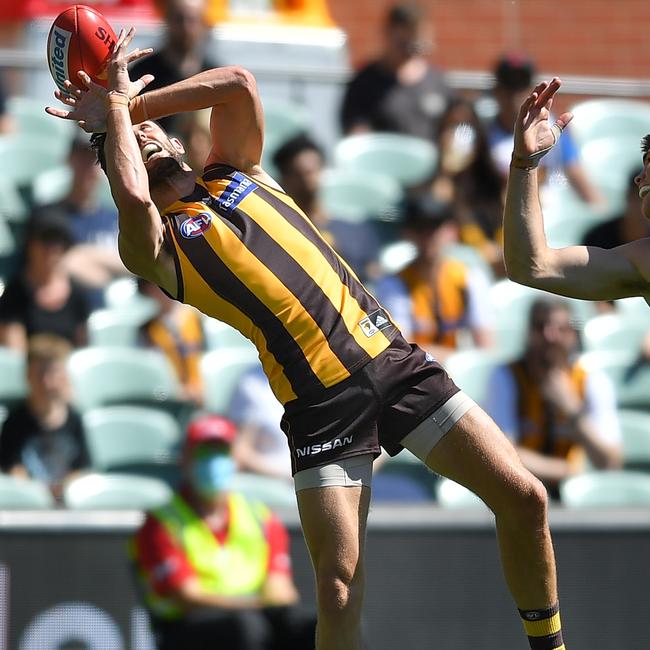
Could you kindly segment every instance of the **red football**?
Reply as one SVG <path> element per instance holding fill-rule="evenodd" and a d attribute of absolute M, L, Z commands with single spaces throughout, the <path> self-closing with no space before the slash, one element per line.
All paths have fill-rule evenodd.
<path fill-rule="evenodd" d="M 85 71 L 95 82 L 105 86 L 107 82 L 105 68 L 107 59 L 117 39 L 113 30 L 102 14 L 90 7 L 83 5 L 74 5 L 61 12 L 54 21 L 50 30 L 47 44 L 49 69 L 56 84 L 62 92 L 67 93 L 64 83 L 66 79 L 77 85 L 83 85 L 77 74 L 81 70 Z"/>

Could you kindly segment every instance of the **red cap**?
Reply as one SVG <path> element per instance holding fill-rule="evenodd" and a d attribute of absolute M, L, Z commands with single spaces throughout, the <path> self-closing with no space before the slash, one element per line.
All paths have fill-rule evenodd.
<path fill-rule="evenodd" d="M 214 415 L 206 415 L 198 418 L 190 423 L 187 430 L 186 445 L 189 448 L 199 444 L 210 443 L 217 443 L 231 445 L 235 438 L 237 433 L 236 426 L 229 420 L 220 416 Z"/>

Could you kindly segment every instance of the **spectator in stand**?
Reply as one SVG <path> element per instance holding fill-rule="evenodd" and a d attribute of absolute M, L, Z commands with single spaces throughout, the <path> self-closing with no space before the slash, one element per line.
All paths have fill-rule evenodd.
<path fill-rule="evenodd" d="M 2 76 L 0 76 L 0 134 L 5 134 L 11 132 L 14 128 L 14 123 L 12 117 L 8 114 L 6 105 L 7 99 L 7 95 Z"/>
<path fill-rule="evenodd" d="M 140 328 L 139 342 L 142 347 L 159 349 L 166 355 L 177 374 L 182 390 L 181 397 L 190 401 L 199 406 L 203 403 L 203 392 L 200 371 L 200 360 L 205 347 L 205 341 L 199 313 L 194 308 L 171 299 L 156 285 L 138 277 L 138 289 L 140 293 L 152 299 L 158 304 L 159 310 L 157 314 Z"/>
<path fill-rule="evenodd" d="M 290 457 L 287 438 L 280 425 L 284 410 L 272 391 L 261 366 L 255 366 L 241 378 L 228 408 L 228 417 L 237 425 L 239 432 L 233 444 L 232 455 L 240 470 L 288 480 L 292 478 Z"/>
<path fill-rule="evenodd" d="M 503 177 L 507 178 L 514 142 L 514 126 L 521 104 L 528 94 L 535 75 L 535 64 L 524 55 L 514 53 L 505 56 L 499 60 L 494 70 L 495 82 L 493 94 L 498 106 L 498 112 L 494 120 L 489 124 L 488 131 L 492 156 Z M 553 174 L 562 173 L 581 199 L 595 207 L 601 207 L 605 200 L 599 191 L 588 179 L 579 158 L 579 153 L 570 128 L 564 130 L 558 146 L 542 159 L 540 166 L 544 171 L 545 181 L 549 180 Z"/>
<path fill-rule="evenodd" d="M 91 149 L 86 134 L 80 133 L 72 142 L 68 158 L 68 163 L 72 172 L 72 182 L 67 195 L 58 203 L 36 210 L 35 219 L 42 210 L 47 213 L 57 210 L 68 219 L 74 244 L 68 251 L 65 258 L 65 264 L 72 277 L 88 289 L 88 296 L 94 308 L 103 307 L 103 289 L 114 278 L 127 273 L 119 257 L 117 242 L 117 212 L 114 206 L 101 205 L 98 201 L 98 187 L 102 179 L 102 172 Z"/>
<path fill-rule="evenodd" d="M 66 362 L 72 347 L 66 340 L 52 335 L 41 334 L 30 338 L 27 350 L 27 376 L 29 391 L 27 399 L 10 410 L 0 432 L 0 469 L 14 476 L 36 479 L 46 482 L 56 498 L 61 498 L 64 484 L 90 465 L 81 418 L 70 404 Z"/>
<path fill-rule="evenodd" d="M 405 238 L 413 242 L 417 251 L 415 259 L 398 274 L 385 277 L 378 281 L 375 292 L 379 301 L 388 309 L 406 339 L 421 346 L 441 362 L 457 348 L 459 332 L 469 330 L 476 347 L 488 347 L 493 343 L 489 323 L 488 280 L 479 269 L 468 269 L 462 262 L 444 257 L 444 247 L 458 240 L 458 230 L 450 204 L 435 201 L 429 193 L 409 199 L 403 226 Z"/>
<path fill-rule="evenodd" d="M 431 45 L 424 39 L 421 11 L 415 4 L 397 4 L 389 10 L 385 25 L 385 48 L 380 57 L 360 70 L 349 83 L 344 96 L 341 113 L 341 128 L 346 135 L 370 131 L 383 131 L 403 133 L 431 140 L 435 138 L 439 118 L 451 93 L 445 82 L 443 73 L 430 65 L 426 57 Z"/>
<path fill-rule="evenodd" d="M 559 298 L 539 299 L 531 306 L 527 346 L 522 358 L 511 364 L 498 367 L 489 383 L 489 394 L 486 409 L 514 444 L 525 466 L 546 485 L 550 495 L 557 498 L 559 482 L 584 471 L 586 459 L 597 469 L 616 469 L 622 466 L 621 433 L 617 417 L 614 389 L 609 379 L 599 371 L 588 371 L 573 357 L 578 343 L 578 335 L 571 322 L 571 313 L 568 304 Z"/>
<path fill-rule="evenodd" d="M 434 199 L 451 204 L 459 227 L 460 242 L 478 249 L 498 275 L 503 275 L 502 227 L 503 195 L 504 185 L 503 180 L 491 157 L 487 134 L 471 103 L 463 98 L 451 98 L 441 118 L 436 144 L 439 152 L 439 163 L 431 188 Z"/>
<path fill-rule="evenodd" d="M 40 217 L 31 221 L 27 231 L 24 268 L 10 280 L 0 300 L 0 344 L 26 352 L 28 338 L 36 334 L 55 334 L 67 340 L 75 347 L 85 346 L 87 339 L 86 323 L 90 312 L 85 292 L 70 276 L 64 265 L 64 258 L 72 243 L 72 237 L 67 220 L 58 214 L 41 213 Z"/>
<path fill-rule="evenodd" d="M 650 222 L 642 216 L 641 203 L 638 187 L 634 181 L 641 173 L 640 169 L 634 172 L 629 178 L 624 212 L 610 220 L 593 227 L 585 236 L 583 243 L 588 246 L 593 246 L 607 249 L 650 236 Z"/>
<path fill-rule="evenodd" d="M 315 616 L 298 608 L 299 596 L 292 579 L 288 535 L 280 520 L 263 504 L 249 500 L 230 489 L 236 465 L 229 454 L 237 429 L 232 423 L 218 416 L 202 416 L 189 424 L 182 464 L 184 482 L 169 504 L 150 513 L 133 540 L 132 549 L 145 601 L 160 650 L 201 650 L 214 647 L 242 650 L 314 649 Z"/>
<path fill-rule="evenodd" d="M 343 257 L 362 280 L 378 276 L 377 261 L 380 245 L 378 235 L 370 221 L 354 222 L 340 220 L 334 215 L 327 214 L 319 198 L 324 161 L 323 150 L 310 138 L 303 134 L 291 139 L 278 149 L 273 158 L 273 162 L 280 174 L 279 182 L 286 192 L 305 213 L 331 246 Z"/>
<path fill-rule="evenodd" d="M 208 34 L 208 29 L 205 19 L 206 5 L 205 0 L 163 0 L 159 4 L 162 11 L 165 24 L 165 33 L 162 47 L 147 57 L 136 62 L 130 70 L 130 78 L 137 79 L 146 75 L 153 75 L 154 79 L 147 85 L 144 92 L 167 86 L 203 71 L 217 66 L 205 53 L 205 47 Z M 170 116 L 158 120 L 165 130 L 173 132 L 178 128 L 179 121 L 177 116 Z"/>

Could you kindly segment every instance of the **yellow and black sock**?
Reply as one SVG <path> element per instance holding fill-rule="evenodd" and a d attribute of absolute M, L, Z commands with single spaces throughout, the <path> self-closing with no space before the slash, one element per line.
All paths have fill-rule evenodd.
<path fill-rule="evenodd" d="M 528 639 L 532 650 L 565 650 L 565 646 L 563 641 L 559 611 L 559 603 L 556 603 L 547 609 L 535 610 L 519 610 Z"/>

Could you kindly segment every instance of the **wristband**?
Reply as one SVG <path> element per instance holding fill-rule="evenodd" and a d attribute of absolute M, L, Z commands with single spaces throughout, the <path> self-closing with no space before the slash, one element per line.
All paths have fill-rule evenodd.
<path fill-rule="evenodd" d="M 511 160 L 511 167 L 523 170 L 532 170 L 537 168 L 539 164 L 540 158 L 535 159 L 526 157 L 515 156 L 513 152 Z"/>
<path fill-rule="evenodd" d="M 131 101 L 127 94 L 112 90 L 108 92 L 105 99 L 107 106 L 108 110 L 124 107 L 128 108 Z"/>
<path fill-rule="evenodd" d="M 561 136 L 564 128 L 556 122 L 550 128 L 551 134 L 553 138 L 553 143 L 544 149 L 541 150 L 527 156 L 518 156 L 513 153 L 511 161 L 511 166 L 518 169 L 529 170 L 535 169 L 539 164 L 540 160 L 556 145 Z"/>

